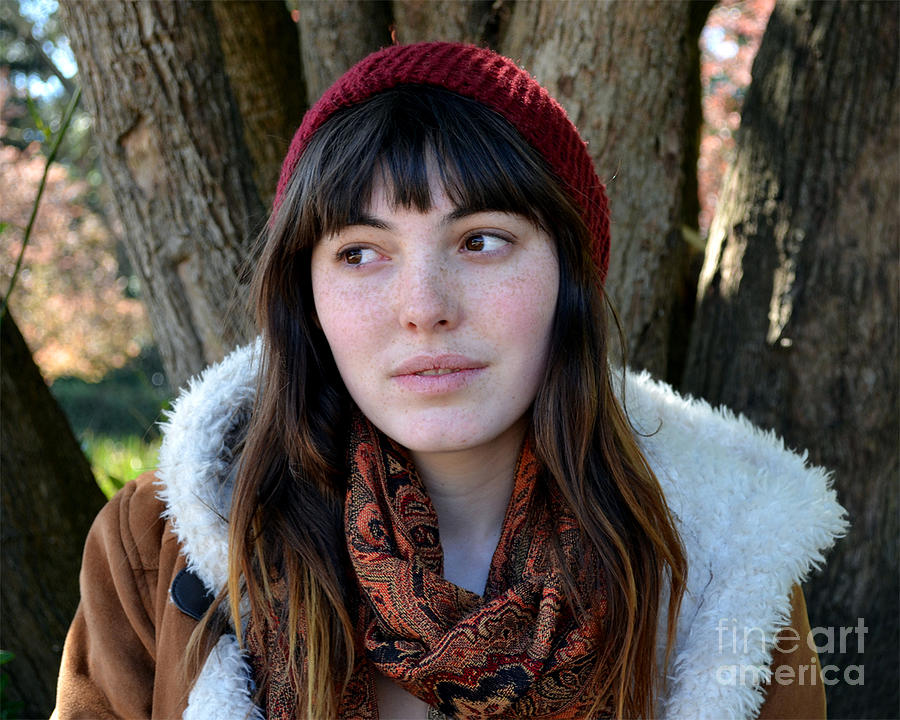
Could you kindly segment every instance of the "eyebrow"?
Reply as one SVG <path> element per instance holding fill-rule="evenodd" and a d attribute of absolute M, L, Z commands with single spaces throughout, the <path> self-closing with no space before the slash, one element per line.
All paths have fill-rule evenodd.
<path fill-rule="evenodd" d="M 459 207 L 448 213 L 440 220 L 440 224 L 445 226 L 464 218 L 481 213 L 495 212 L 507 214 L 516 214 L 507 210 L 473 207 Z M 394 225 L 388 221 L 365 213 L 361 213 L 343 227 L 364 226 L 389 231 L 394 230 Z"/>

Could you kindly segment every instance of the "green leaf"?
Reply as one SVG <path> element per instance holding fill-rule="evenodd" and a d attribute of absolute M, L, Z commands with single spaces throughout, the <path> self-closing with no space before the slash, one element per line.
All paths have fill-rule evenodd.
<path fill-rule="evenodd" d="M 14 659 L 15 655 L 10 651 L 0 650 L 0 665 L 4 664 Z"/>
<path fill-rule="evenodd" d="M 33 122 L 37 130 L 38 130 L 43 134 L 45 141 L 54 135 L 41 116 L 37 107 L 30 94 L 26 93 L 26 103 Z"/>

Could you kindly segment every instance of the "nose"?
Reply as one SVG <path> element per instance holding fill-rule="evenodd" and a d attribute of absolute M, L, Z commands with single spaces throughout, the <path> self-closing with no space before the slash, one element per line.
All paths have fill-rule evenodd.
<path fill-rule="evenodd" d="M 449 269 L 441 263 L 431 262 L 417 262 L 406 267 L 399 277 L 397 293 L 399 322 L 403 328 L 423 332 L 452 329 L 458 324 L 460 311 L 458 294 L 455 281 Z"/>

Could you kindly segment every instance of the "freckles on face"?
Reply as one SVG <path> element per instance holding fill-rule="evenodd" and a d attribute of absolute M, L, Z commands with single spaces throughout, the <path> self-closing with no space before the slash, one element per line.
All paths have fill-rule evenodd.
<path fill-rule="evenodd" d="M 390 206 L 382 188 L 376 188 L 371 205 L 361 222 L 323 239 L 314 247 L 311 271 L 316 312 L 347 390 L 365 415 L 386 435 L 417 452 L 461 451 L 487 443 L 520 425 L 536 394 L 545 372 L 558 287 L 558 265 L 552 240 L 523 216 L 495 211 L 468 213 L 454 206 L 439 188 L 435 190 L 433 207 L 426 213 Z"/>

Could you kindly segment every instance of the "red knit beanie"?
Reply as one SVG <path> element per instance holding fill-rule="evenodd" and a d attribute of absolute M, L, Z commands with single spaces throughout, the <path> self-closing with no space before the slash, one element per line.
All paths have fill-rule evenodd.
<path fill-rule="evenodd" d="M 563 109 L 533 77 L 510 60 L 487 49 L 458 43 L 431 42 L 388 47 L 369 55 L 351 68 L 333 84 L 306 114 L 294 137 L 282 167 L 275 202 L 277 208 L 287 184 L 312 136 L 327 119 L 339 109 L 359 103 L 382 91 L 404 84 L 419 84 L 440 87 L 479 102 L 503 116 L 546 161 L 578 207 L 593 238 L 593 256 L 602 283 L 607 273 L 610 246 L 608 205 L 604 187 L 597 176 L 585 144 Z"/>

